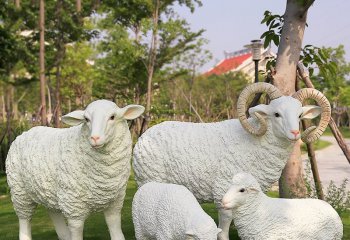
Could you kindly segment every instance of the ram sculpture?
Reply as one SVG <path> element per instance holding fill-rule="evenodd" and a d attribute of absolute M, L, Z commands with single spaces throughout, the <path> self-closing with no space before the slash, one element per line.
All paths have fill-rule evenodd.
<path fill-rule="evenodd" d="M 151 181 L 179 184 L 188 188 L 200 202 L 215 202 L 219 212 L 219 228 L 223 229 L 219 235 L 219 239 L 228 240 L 229 227 L 232 220 L 232 211 L 225 210 L 220 205 L 223 196 L 228 189 L 233 175 L 242 171 L 251 173 L 258 181 L 264 191 L 279 179 L 282 171 L 292 151 L 295 142 L 301 138 L 304 142 L 312 142 L 319 138 L 324 131 L 330 118 L 330 104 L 322 93 L 314 89 L 301 89 L 292 96 L 283 96 L 277 88 L 267 83 L 258 83 L 247 86 L 240 95 L 237 104 L 238 119 L 234 119 L 213 123 L 195 123 L 171 121 L 163 122 L 148 129 L 139 139 L 134 147 L 133 164 L 136 179 L 139 186 Z M 271 101 L 269 105 L 261 104 L 249 109 L 250 119 L 246 115 L 248 100 L 254 95 L 261 92 L 267 93 Z M 299 128 L 300 119 L 313 119 L 321 113 L 321 117 L 317 127 L 313 126 L 307 129 L 301 134 Z M 319 106 L 310 105 L 302 107 L 302 103 L 305 99 L 315 99 Z"/>

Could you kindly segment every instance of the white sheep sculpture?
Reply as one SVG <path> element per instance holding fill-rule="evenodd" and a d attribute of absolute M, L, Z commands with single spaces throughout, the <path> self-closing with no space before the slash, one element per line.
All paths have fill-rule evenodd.
<path fill-rule="evenodd" d="M 219 207 L 221 200 L 230 185 L 232 176 L 237 173 L 242 171 L 251 173 L 256 178 L 265 191 L 280 178 L 283 169 L 290 155 L 295 142 L 301 138 L 306 142 L 314 141 L 324 132 L 330 117 L 330 104 L 322 93 L 314 89 L 301 89 L 292 96 L 283 96 L 276 87 L 267 83 L 257 83 L 248 86 L 242 92 L 238 100 L 238 113 L 239 119 L 233 119 L 215 123 L 190 123 L 170 121 L 161 123 L 150 128 L 140 137 L 134 148 L 133 165 L 137 182 L 139 186 L 151 181 L 179 184 L 187 187 L 200 202 L 215 202 L 219 212 L 219 228 L 223 229 L 219 235 L 219 239 L 228 240 L 229 228 L 232 218 L 232 212 Z M 258 92 L 266 92 L 271 100 L 269 105 L 260 104 L 249 109 L 249 114 L 254 117 L 247 119 L 246 112 L 249 98 Z M 299 125 L 300 119 L 312 119 L 321 113 L 321 118 L 317 127 L 310 127 L 301 135 L 299 131 Z M 314 98 L 320 107 L 311 105 L 302 107 L 303 99 Z"/>
<path fill-rule="evenodd" d="M 288 199 L 270 198 L 263 193 L 257 180 L 251 174 L 245 173 L 238 173 L 233 178 L 229 189 L 222 199 L 222 207 L 233 212 L 233 219 L 239 235 L 242 240 L 266 240 L 270 239 L 307 240 L 322 240 L 327 239 L 338 240 L 342 239 L 343 231 L 342 221 L 337 213 L 327 202 L 316 199 Z"/>
<path fill-rule="evenodd" d="M 105 218 L 109 229 L 112 240 L 125 240 L 121 228 L 121 211 L 125 195 L 126 187 L 130 171 L 130 163 L 132 148 L 132 142 L 128 126 L 127 120 L 135 119 L 143 113 L 144 107 L 137 105 L 129 105 L 120 109 L 115 103 L 105 100 L 98 100 L 89 104 L 85 110 L 74 111 L 62 117 L 62 121 L 74 127 L 61 129 L 46 127 L 35 127 L 19 136 L 12 144 L 7 157 L 6 164 L 7 177 L 11 192 L 11 196 L 15 211 L 19 219 L 20 235 L 20 240 L 32 240 L 30 221 L 37 204 L 43 205 L 47 208 L 60 240 L 82 240 L 84 221 L 92 211 L 104 211 Z M 65 221 L 66 217 L 68 226 Z"/>
<path fill-rule="evenodd" d="M 134 197 L 132 205 L 132 213 L 135 230 L 135 235 L 137 240 L 149 240 L 153 239 L 160 240 L 194 240 L 198 239 L 203 240 L 216 240 L 218 232 L 220 232 L 212 218 L 205 213 L 191 192 L 185 187 L 180 185 L 149 182 L 138 189 Z"/>

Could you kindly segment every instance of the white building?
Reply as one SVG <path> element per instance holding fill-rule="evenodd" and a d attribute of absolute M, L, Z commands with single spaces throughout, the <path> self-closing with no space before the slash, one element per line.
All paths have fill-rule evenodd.
<path fill-rule="evenodd" d="M 247 74 L 253 83 L 254 79 L 255 73 L 255 64 L 252 57 L 251 49 L 245 49 L 237 51 L 230 53 L 224 51 L 225 58 L 222 60 L 215 66 L 204 73 L 204 75 L 208 76 L 213 75 L 218 75 L 225 74 L 231 72 L 241 71 Z M 268 60 L 272 58 L 276 58 L 276 53 L 272 52 L 271 47 L 262 51 L 261 55 L 261 59 L 259 62 L 259 70 L 266 71 L 265 67 Z"/>

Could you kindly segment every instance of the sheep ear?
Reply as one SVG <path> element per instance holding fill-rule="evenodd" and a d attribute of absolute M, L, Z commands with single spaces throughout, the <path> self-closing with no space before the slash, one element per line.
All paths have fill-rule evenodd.
<path fill-rule="evenodd" d="M 217 228 L 217 234 L 218 234 L 223 231 L 222 230 L 221 228 Z"/>
<path fill-rule="evenodd" d="M 63 116 L 62 117 L 62 122 L 66 124 L 71 126 L 75 126 L 80 124 L 84 122 L 85 122 L 84 113 L 84 111 L 82 110 L 76 110 L 78 111 L 74 111 Z"/>
<path fill-rule="evenodd" d="M 256 192 L 255 193 L 259 192 L 259 190 L 253 187 L 249 187 L 248 190 L 252 192 Z"/>
<path fill-rule="evenodd" d="M 122 117 L 127 120 L 132 120 L 138 117 L 144 112 L 145 108 L 143 106 L 139 105 L 128 105 L 123 108 L 119 109 Z"/>
<path fill-rule="evenodd" d="M 264 104 L 259 104 L 261 105 L 258 105 L 249 109 L 249 112 L 250 116 L 255 116 L 255 114 L 253 113 L 258 113 L 263 116 L 269 115 L 270 111 L 270 107 L 269 106 Z"/>
<path fill-rule="evenodd" d="M 301 118 L 302 119 L 312 119 L 316 117 L 322 113 L 322 108 L 318 106 L 312 105 L 308 105 L 303 107 L 302 106 L 303 112 Z"/>

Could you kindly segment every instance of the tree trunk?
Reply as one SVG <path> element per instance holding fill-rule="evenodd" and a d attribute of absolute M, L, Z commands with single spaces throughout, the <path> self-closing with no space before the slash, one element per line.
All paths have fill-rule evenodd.
<path fill-rule="evenodd" d="M 44 39 L 45 33 L 45 13 L 44 0 L 40 0 L 39 21 L 40 42 L 39 63 L 40 88 L 41 104 L 41 124 L 43 125 L 47 125 L 46 114 L 46 96 L 45 91 L 46 93 L 45 72 L 45 58 L 44 60 L 45 54 L 45 37 Z"/>
<path fill-rule="evenodd" d="M 158 24 L 159 18 L 160 0 L 156 0 L 155 9 L 154 7 L 153 15 L 153 19 L 152 37 L 150 49 L 149 54 L 150 55 L 148 65 L 147 72 L 148 70 L 147 89 L 146 111 L 146 115 L 145 122 L 143 125 L 142 130 L 143 133 L 148 127 L 148 123 L 150 120 L 151 101 L 152 97 L 152 83 L 154 71 L 156 61 L 158 42 Z"/>
<path fill-rule="evenodd" d="M 343 137 L 340 131 L 337 127 L 332 117 L 331 118 L 329 122 L 329 126 L 333 134 L 336 139 L 339 146 L 342 150 L 349 163 L 350 163 L 350 150 Z M 299 67 L 301 68 L 298 68 L 300 74 L 305 84 L 308 88 L 314 88 L 314 86 L 309 77 L 308 74 L 303 71 L 303 68 Z"/>
<path fill-rule="evenodd" d="M 13 87 L 10 83 L 6 88 L 4 102 L 5 104 L 6 120 L 7 121 L 13 117 Z"/>
<path fill-rule="evenodd" d="M 54 117 L 54 125 L 57 129 L 58 128 L 60 127 L 60 123 L 61 109 L 61 96 L 60 92 L 61 84 L 61 73 L 60 68 L 61 70 L 60 63 L 56 65 L 56 82 L 55 95 L 56 103 Z M 59 49 L 58 51 L 60 51 Z"/>
<path fill-rule="evenodd" d="M 191 77 L 189 81 L 189 122 L 193 121 L 192 120 L 192 92 L 194 81 L 196 69 L 195 67 L 195 63 L 192 62 L 192 66 L 193 65 Z"/>
<path fill-rule="evenodd" d="M 291 95 L 295 92 L 296 76 L 297 65 L 300 58 L 300 54 L 301 50 L 303 37 L 306 23 L 307 11 L 304 7 L 300 5 L 301 1 L 295 0 L 288 0 L 287 3 L 286 11 L 284 15 L 284 23 L 279 47 L 278 49 L 276 67 L 276 73 L 274 77 L 274 82 L 275 86 L 279 88 L 285 95 Z"/>
<path fill-rule="evenodd" d="M 305 27 L 306 26 L 307 10 L 313 2 L 313 0 L 309 1 L 287 0 L 286 10 L 284 16 L 284 23 L 281 36 L 280 44 L 278 49 L 276 67 L 276 74 L 274 77 L 274 83 L 277 88 L 279 88 L 284 95 L 290 95 L 295 92 L 296 80 L 296 72 L 301 50 Z M 301 159 L 300 144 L 296 142 L 293 152 L 290 157 L 283 172 L 279 182 L 280 190 L 280 197 L 302 197 L 306 192 L 305 184 L 302 175 L 302 164 Z"/>
<path fill-rule="evenodd" d="M 16 8 L 20 8 L 21 7 L 20 4 L 20 0 L 15 0 L 15 6 Z"/>
<path fill-rule="evenodd" d="M 72 109 L 71 104 L 71 100 L 69 97 L 68 102 L 68 113 L 70 113 Z"/>
<path fill-rule="evenodd" d="M 1 107 L 0 105 L 1 111 L 1 118 L 2 122 L 5 122 L 6 117 L 5 102 L 5 98 L 3 94 L 0 99 Z"/>
<path fill-rule="evenodd" d="M 62 63 L 65 53 L 65 49 L 63 36 L 63 32 L 60 32 L 55 42 L 56 48 L 55 63 L 56 71 L 55 75 L 56 79 L 55 96 L 55 102 L 56 102 L 54 118 L 54 126 L 58 128 L 59 126 L 60 128 L 61 105 L 61 92 L 60 94 L 61 86 L 61 67 Z M 63 2 L 62 0 L 58 0 L 56 4 L 56 13 L 57 27 L 62 30 L 62 20 Z M 78 5 L 78 0 L 77 3 Z"/>
<path fill-rule="evenodd" d="M 295 143 L 293 151 L 285 167 L 282 172 L 282 175 L 279 182 L 279 191 L 280 197 L 285 198 L 297 198 L 304 197 L 307 192 L 303 176 L 303 168 L 301 160 L 301 152 L 300 147 L 302 142 L 303 141 L 299 140 Z"/>
<path fill-rule="evenodd" d="M 77 13 L 80 13 L 81 11 L 81 0 L 76 0 L 76 9 Z"/>
<path fill-rule="evenodd" d="M 13 120 L 18 120 L 18 104 L 15 100 L 15 89 L 14 85 L 10 84 L 8 86 L 8 97 L 7 101 L 8 103 L 9 109 L 11 112 L 11 116 Z M 13 73 L 11 77 L 11 78 L 14 84 L 16 82 L 17 74 L 15 73 Z"/>
<path fill-rule="evenodd" d="M 47 84 L 47 94 L 48 104 L 47 119 L 47 124 L 50 125 L 52 118 L 52 117 L 54 113 L 52 111 L 52 104 L 51 100 L 52 100 L 50 87 Z"/>

